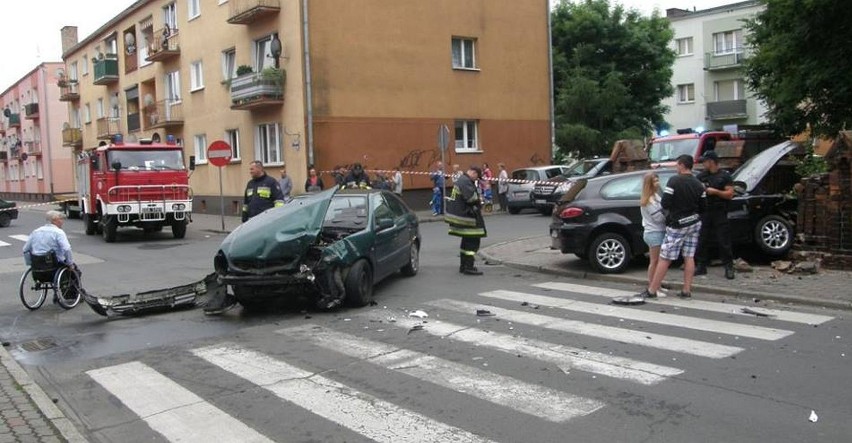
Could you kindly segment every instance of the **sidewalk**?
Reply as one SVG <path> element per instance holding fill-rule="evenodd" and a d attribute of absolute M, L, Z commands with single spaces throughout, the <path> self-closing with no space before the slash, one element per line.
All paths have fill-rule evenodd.
<path fill-rule="evenodd" d="M 725 280 L 722 266 L 708 268 L 708 275 L 696 277 L 693 284 L 693 292 L 730 296 L 752 300 L 756 299 L 840 309 L 852 310 L 852 292 L 848 288 L 852 280 L 852 272 L 828 270 L 820 270 L 818 274 L 806 275 L 780 273 L 767 266 L 752 266 L 753 272 L 738 272 L 735 280 Z M 485 260 L 524 270 L 566 277 L 602 281 L 635 284 L 637 294 L 647 285 L 647 269 L 641 265 L 632 265 L 624 274 L 599 274 L 573 255 L 550 249 L 550 238 L 545 235 L 509 241 L 483 248 L 479 253 Z M 663 285 L 667 289 L 679 290 L 682 285 L 682 270 L 671 268 Z"/>

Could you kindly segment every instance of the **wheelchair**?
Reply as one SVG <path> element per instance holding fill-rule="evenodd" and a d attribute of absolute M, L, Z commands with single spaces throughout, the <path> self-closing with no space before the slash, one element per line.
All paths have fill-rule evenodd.
<path fill-rule="evenodd" d="M 45 255 L 31 255 L 32 266 L 25 271 L 20 280 L 19 292 L 21 301 L 27 309 L 32 310 L 39 309 L 45 301 L 49 292 L 52 292 L 55 301 L 64 309 L 71 309 L 78 305 L 82 298 L 83 291 L 79 275 L 76 270 L 59 262 L 53 253 Z"/>

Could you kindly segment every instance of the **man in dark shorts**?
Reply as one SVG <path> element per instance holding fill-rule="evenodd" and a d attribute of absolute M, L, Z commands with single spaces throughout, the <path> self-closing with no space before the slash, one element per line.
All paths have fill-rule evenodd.
<path fill-rule="evenodd" d="M 698 180 L 705 185 L 707 198 L 707 210 L 701 215 L 701 229 L 695 275 L 706 275 L 710 256 L 709 251 L 713 237 L 718 248 L 719 256 L 725 266 L 725 275 L 727 279 L 735 279 L 735 274 L 733 264 L 733 258 L 729 224 L 727 216 L 729 202 L 734 196 L 732 176 L 726 171 L 719 168 L 719 158 L 715 151 L 708 151 L 700 158 L 706 169 L 697 176 Z"/>

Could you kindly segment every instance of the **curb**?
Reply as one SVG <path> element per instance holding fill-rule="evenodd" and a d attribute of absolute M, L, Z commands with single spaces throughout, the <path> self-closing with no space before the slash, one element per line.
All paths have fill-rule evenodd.
<path fill-rule="evenodd" d="M 14 359 L 9 353 L 4 346 L 0 346 L 0 362 L 11 375 L 17 384 L 20 385 L 39 410 L 52 424 L 60 433 L 65 440 L 70 443 L 86 443 L 87 441 L 80 433 L 73 424 L 55 404 L 39 385 L 35 383 L 32 379 Z"/>
<path fill-rule="evenodd" d="M 852 302 L 811 298 L 791 295 L 739 289 L 729 289 L 706 285 L 693 283 L 692 288 L 694 292 L 706 293 L 727 296 L 744 299 L 753 299 L 770 300 L 783 303 L 789 303 L 843 310 L 852 310 Z M 479 251 L 479 255 L 484 259 L 494 263 L 501 264 L 511 268 L 550 275 L 596 281 L 602 281 L 643 285 L 647 284 L 647 280 L 642 278 L 608 274 L 600 274 L 592 272 L 557 269 L 545 266 L 530 265 L 503 260 L 490 254 L 485 250 L 524 239 L 517 239 L 496 244 Z M 683 283 L 665 280 L 662 286 L 667 289 L 680 290 Z"/>

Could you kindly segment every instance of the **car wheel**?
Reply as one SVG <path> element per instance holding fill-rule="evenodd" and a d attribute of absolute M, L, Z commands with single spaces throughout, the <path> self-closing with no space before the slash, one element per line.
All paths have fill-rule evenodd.
<path fill-rule="evenodd" d="M 606 274 L 619 273 L 624 272 L 629 263 L 631 255 L 630 247 L 626 239 L 621 235 L 614 233 L 605 233 L 598 236 L 591 244 L 588 255 L 592 267 L 598 272 Z"/>
<path fill-rule="evenodd" d="M 344 284 L 346 296 L 346 300 L 349 305 L 359 307 L 368 304 L 372 297 L 373 287 L 373 278 L 372 271 L 367 261 L 362 259 L 354 263 L 350 269 Z"/>
<path fill-rule="evenodd" d="M 117 227 L 118 223 L 117 219 L 113 216 L 104 216 L 102 219 L 102 234 L 103 238 L 107 243 L 111 243 L 116 241 L 117 233 Z"/>
<path fill-rule="evenodd" d="M 9 214 L 4 212 L 0 212 L 0 227 L 6 227 L 10 226 L 12 218 Z"/>
<path fill-rule="evenodd" d="M 410 249 L 409 262 L 400 270 L 404 276 L 414 276 L 418 273 L 419 269 L 419 244 L 415 241 L 411 243 Z"/>
<path fill-rule="evenodd" d="M 515 215 L 519 214 L 521 209 L 516 207 L 513 207 L 509 206 L 508 208 L 508 212 L 513 215 Z"/>
<path fill-rule="evenodd" d="M 176 220 L 172 222 L 171 228 L 173 235 L 174 239 L 182 239 L 185 237 L 187 226 L 187 222 L 184 218 L 184 220 Z"/>
<path fill-rule="evenodd" d="M 541 215 L 548 216 L 552 215 L 553 211 L 553 208 L 548 206 L 549 207 L 543 207 L 538 209 L 538 210 Z"/>
<path fill-rule="evenodd" d="M 770 215 L 761 219 L 755 227 L 755 237 L 758 247 L 767 254 L 774 256 L 783 256 L 791 249 L 794 236 L 792 225 L 783 217 L 776 215 Z"/>
<path fill-rule="evenodd" d="M 85 235 L 94 235 L 97 231 L 97 227 L 94 218 L 91 214 L 83 214 L 82 217 L 84 222 L 85 230 Z"/>

